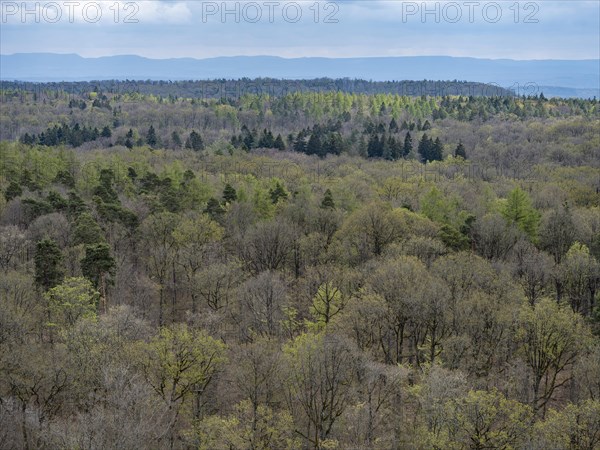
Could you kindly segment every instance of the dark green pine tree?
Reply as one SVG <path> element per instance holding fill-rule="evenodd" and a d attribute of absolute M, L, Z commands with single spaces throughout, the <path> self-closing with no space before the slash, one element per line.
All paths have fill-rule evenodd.
<path fill-rule="evenodd" d="M 330 189 L 327 189 L 324 194 L 320 207 L 324 209 L 335 209 L 335 203 L 331 192 Z"/>
<path fill-rule="evenodd" d="M 398 124 L 394 118 L 392 118 L 389 124 L 389 132 L 392 133 L 397 133 L 399 130 Z"/>
<path fill-rule="evenodd" d="M 158 140 L 155 129 L 154 129 L 153 125 L 150 125 L 146 135 L 146 143 L 152 148 L 156 148 L 158 144 Z"/>
<path fill-rule="evenodd" d="M 101 169 L 100 173 L 99 186 L 95 187 L 94 194 L 101 198 L 103 202 L 108 203 L 119 203 L 118 195 L 113 188 L 113 182 L 115 178 L 114 171 L 111 169 Z"/>
<path fill-rule="evenodd" d="M 285 144 L 281 135 L 282 134 L 278 134 L 274 142 L 273 147 L 281 151 L 284 151 L 286 148 Z"/>
<path fill-rule="evenodd" d="M 274 141 L 275 141 L 272 133 L 270 130 L 264 129 L 258 143 L 258 147 L 263 148 L 273 148 L 274 146 Z"/>
<path fill-rule="evenodd" d="M 90 213 L 84 212 L 77 217 L 75 221 L 75 225 L 73 229 L 73 242 L 75 245 L 82 244 L 93 244 L 103 242 L 105 241 L 104 232 Z"/>
<path fill-rule="evenodd" d="M 462 157 L 463 159 L 467 159 L 465 147 L 460 140 L 459 143 L 455 150 L 454 155 L 456 157 Z"/>
<path fill-rule="evenodd" d="M 402 157 L 406 158 L 413 150 L 413 143 L 412 138 L 410 134 L 411 133 L 407 131 L 404 141 L 402 152 Z"/>
<path fill-rule="evenodd" d="M 402 147 L 400 143 L 394 137 L 390 135 L 388 138 L 387 145 L 390 151 L 390 156 L 392 160 L 398 160 L 402 153 Z"/>
<path fill-rule="evenodd" d="M 378 134 L 372 134 L 369 140 L 367 147 L 367 151 L 368 157 L 376 158 L 382 156 L 383 152 L 383 144 L 380 140 Z"/>
<path fill-rule="evenodd" d="M 212 196 L 208 201 L 204 212 L 210 216 L 214 220 L 218 221 L 221 216 L 225 211 L 219 201 Z"/>
<path fill-rule="evenodd" d="M 321 156 L 322 149 L 322 145 L 321 141 L 320 132 L 319 130 L 314 130 L 309 139 L 308 143 L 306 147 L 306 154 L 311 155 L 317 155 Z"/>
<path fill-rule="evenodd" d="M 391 160 L 393 159 L 392 154 L 392 147 L 390 146 L 390 142 L 388 138 L 387 140 L 384 133 L 380 141 L 380 144 L 382 148 L 382 157 L 387 160 Z"/>
<path fill-rule="evenodd" d="M 106 127 L 103 127 L 102 131 L 100 134 L 101 137 L 106 138 L 110 138 L 112 135 L 112 133 L 109 127 L 108 126 L 104 126 Z"/>
<path fill-rule="evenodd" d="M 418 152 L 420 156 L 422 162 L 426 162 L 431 161 L 431 152 L 433 145 L 432 141 L 425 132 L 419 142 L 418 148 Z"/>
<path fill-rule="evenodd" d="M 114 258 L 110 254 L 110 246 L 106 243 L 98 243 L 85 246 L 85 255 L 81 262 L 81 266 L 83 275 L 90 280 L 99 291 L 100 295 L 101 311 L 106 312 L 107 275 L 113 275 L 116 266 Z"/>
<path fill-rule="evenodd" d="M 228 183 L 227 183 L 224 188 L 222 196 L 225 203 L 232 203 L 237 200 L 237 193 L 235 189 Z"/>
<path fill-rule="evenodd" d="M 436 137 L 435 141 L 431 147 L 430 158 L 431 156 L 431 161 L 441 161 L 443 158 L 443 145 L 439 137 Z"/>
<path fill-rule="evenodd" d="M 305 130 L 303 130 L 298 133 L 293 145 L 294 151 L 302 153 L 306 153 L 307 149 L 306 136 L 307 135 Z"/>
<path fill-rule="evenodd" d="M 194 130 L 193 129 L 186 141 L 186 148 L 196 151 L 199 151 L 204 150 L 204 144 L 201 135 Z"/>
<path fill-rule="evenodd" d="M 64 277 L 63 256 L 56 242 L 50 239 L 44 239 L 36 243 L 36 253 L 34 258 L 35 270 L 34 280 L 36 285 L 45 291 L 54 287 L 61 283 Z"/>

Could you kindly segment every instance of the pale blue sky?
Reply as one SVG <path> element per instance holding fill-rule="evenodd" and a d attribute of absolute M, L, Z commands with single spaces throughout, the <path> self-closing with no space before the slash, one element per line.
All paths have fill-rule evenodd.
<path fill-rule="evenodd" d="M 1 0 L 2 14 L 0 34 L 0 53 L 7 54 L 26 52 L 76 53 L 88 57 L 133 54 L 154 58 L 250 55 L 273 55 L 285 57 L 319 56 L 328 57 L 438 55 L 522 59 L 600 59 L 600 1 L 476 1 L 436 2 L 376 1 L 266 1 L 246 2 L 147 0 L 131 2 L 76 0 L 77 5 L 64 1 L 28 2 L 27 11 L 23 10 L 21 1 Z M 127 15 L 138 23 L 125 23 Z M 232 11 L 223 17 L 224 8 Z M 294 21 L 300 11 L 303 17 Z"/>

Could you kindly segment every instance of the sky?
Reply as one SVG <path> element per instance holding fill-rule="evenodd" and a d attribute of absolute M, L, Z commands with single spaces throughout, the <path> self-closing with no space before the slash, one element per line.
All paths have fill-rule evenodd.
<path fill-rule="evenodd" d="M 551 1 L 383 1 L 375 0 L 353 1 L 200 1 L 151 0 L 133 1 L 97 1 L 77 0 L 29 2 L 0 0 L 1 11 L 0 34 L 0 54 L 45 52 L 77 54 L 90 57 L 132 54 L 158 59 L 184 57 L 203 58 L 220 56 L 271 55 L 289 58 L 300 57 L 430 56 L 440 55 L 500 59 L 600 59 L 600 1 Z"/>

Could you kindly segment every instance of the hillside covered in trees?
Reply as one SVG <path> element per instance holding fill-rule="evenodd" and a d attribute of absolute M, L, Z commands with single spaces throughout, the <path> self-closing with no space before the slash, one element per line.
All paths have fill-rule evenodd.
<path fill-rule="evenodd" d="M 600 445 L 600 103 L 594 100 L 455 93 L 408 95 L 377 84 L 320 92 L 244 92 L 240 95 L 207 95 L 194 92 L 194 83 L 112 82 L 42 85 L 2 82 L 0 102 L 0 448 L 385 449 L 597 449 Z"/>

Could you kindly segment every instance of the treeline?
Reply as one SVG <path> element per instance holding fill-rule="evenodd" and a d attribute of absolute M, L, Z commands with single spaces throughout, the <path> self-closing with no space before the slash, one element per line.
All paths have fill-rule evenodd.
<path fill-rule="evenodd" d="M 295 93 L 325 93 L 334 92 L 372 95 L 377 94 L 392 94 L 404 96 L 441 96 L 450 95 L 498 97 L 510 97 L 516 95 L 511 90 L 488 84 L 464 81 L 435 81 L 431 80 L 413 81 L 408 80 L 379 82 L 356 79 L 334 79 L 324 78 L 305 80 L 288 80 L 265 78 L 252 79 L 244 78 L 235 80 L 222 79 L 177 81 L 109 80 L 85 82 L 53 82 L 43 83 L 8 81 L 0 81 L 0 89 L 8 91 L 23 91 L 45 96 L 52 92 L 60 92 L 71 95 L 84 95 L 90 92 L 102 92 L 106 94 L 129 94 L 133 93 L 171 98 L 238 99 L 246 95 L 266 95 L 279 97 Z"/>

